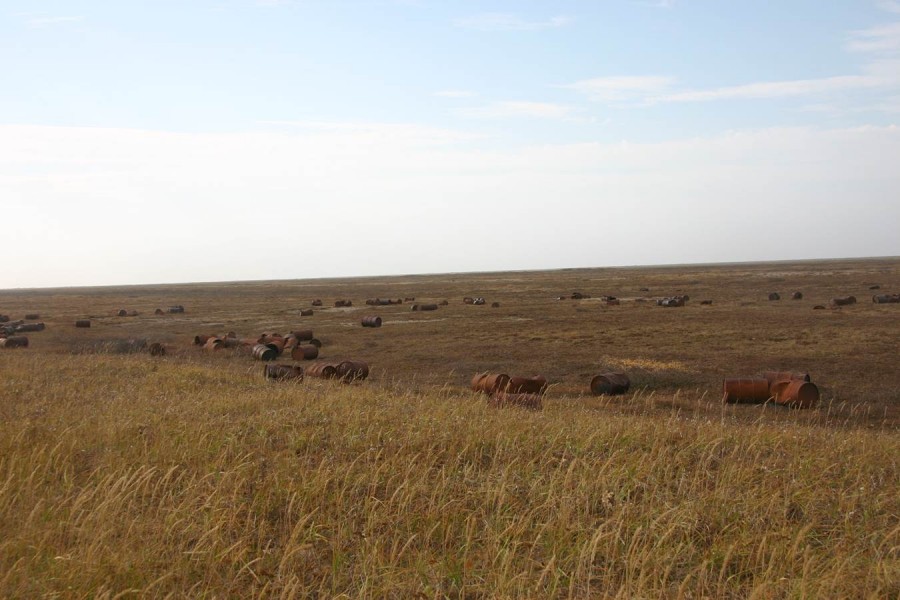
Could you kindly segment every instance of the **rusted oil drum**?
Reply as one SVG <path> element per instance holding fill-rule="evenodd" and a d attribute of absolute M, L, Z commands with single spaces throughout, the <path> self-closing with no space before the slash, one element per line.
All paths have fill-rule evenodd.
<path fill-rule="evenodd" d="M 793 300 L 799 300 L 803 299 L 803 295 L 801 291 L 796 291 L 792 293 L 791 298 Z"/>
<path fill-rule="evenodd" d="M 819 400 L 819 391 L 816 385 L 808 381 L 795 379 L 780 381 L 773 385 L 772 396 L 777 404 L 793 408 L 803 409 L 815 407 Z"/>
<path fill-rule="evenodd" d="M 319 348 L 312 345 L 301 345 L 292 349 L 291 353 L 291 357 L 295 360 L 299 361 L 304 360 L 313 360 L 317 358 L 319 353 Z"/>
<path fill-rule="evenodd" d="M 323 304 L 322 300 L 320 299 L 316 299 L 312 301 L 311 305 L 314 306 L 322 306 Z"/>
<path fill-rule="evenodd" d="M 815 305 L 813 308 L 813 310 L 824 310 L 827 308 L 823 305 Z"/>
<path fill-rule="evenodd" d="M 892 295 L 888 294 L 881 294 L 872 296 L 873 303 L 881 304 L 892 303 L 900 303 L 900 294 L 896 294 Z"/>
<path fill-rule="evenodd" d="M 284 350 L 284 339 L 275 338 L 271 339 L 264 344 L 262 344 L 266 346 L 272 350 L 278 355 L 282 354 Z"/>
<path fill-rule="evenodd" d="M 510 381 L 510 377 L 506 374 L 498 373 L 491 373 L 483 372 L 475 375 L 472 380 L 471 385 L 473 391 L 490 394 L 501 391 L 506 391 Z"/>
<path fill-rule="evenodd" d="M 548 385 L 547 379 L 539 375 L 531 377 L 524 377 L 516 376 L 510 377 L 506 391 L 511 394 L 544 394 Z"/>
<path fill-rule="evenodd" d="M 702 305 L 712 305 L 714 301 L 710 300 L 703 300 L 699 303 Z"/>
<path fill-rule="evenodd" d="M 500 308 L 500 303 L 498 302 L 493 302 L 491 305 L 492 308 Z"/>
<path fill-rule="evenodd" d="M 773 292 L 768 294 L 768 300 L 770 301 L 777 301 L 781 299 L 780 294 Z"/>
<path fill-rule="evenodd" d="M 161 308 L 157 308 L 154 312 L 155 315 L 163 315 L 165 314 L 163 310 Z"/>
<path fill-rule="evenodd" d="M 440 306 L 447 306 L 449 305 L 449 301 L 445 299 L 440 302 L 439 303 Z"/>
<path fill-rule="evenodd" d="M 845 306 L 855 304 L 857 301 L 854 296 L 847 296 L 845 297 L 840 297 L 832 298 L 831 303 L 834 306 Z"/>
<path fill-rule="evenodd" d="M 36 313 L 29 313 L 24 316 L 25 321 L 26 320 L 38 320 L 40 317 L 40 315 Z"/>
<path fill-rule="evenodd" d="M 21 348 L 28 347 L 29 341 L 26 336 L 11 336 L 4 338 L 0 338 L 0 347 L 5 348 Z"/>
<path fill-rule="evenodd" d="M 322 347 L 322 343 L 319 339 L 315 338 L 306 341 L 310 345 L 317 346 L 315 347 L 320 348 Z"/>
<path fill-rule="evenodd" d="M 296 337 L 290 334 L 284 338 L 284 345 L 283 352 L 290 352 L 294 348 L 299 345 L 300 345 L 300 341 Z"/>
<path fill-rule="evenodd" d="M 431 311 L 438 310 L 438 304 L 415 304 L 411 307 L 413 311 Z"/>
<path fill-rule="evenodd" d="M 226 348 L 224 342 L 221 338 L 215 337 L 211 337 L 206 340 L 203 346 L 204 350 L 211 351 L 217 351 L 221 349 Z"/>
<path fill-rule="evenodd" d="M 584 299 L 590 297 L 580 292 L 573 292 L 570 297 L 570 299 L 577 300 L 579 300 Z"/>
<path fill-rule="evenodd" d="M 367 316 L 362 318 L 361 323 L 363 327 L 377 328 L 382 326 L 382 318 L 379 316 Z"/>
<path fill-rule="evenodd" d="M 305 370 L 306 375 L 313 377 L 325 379 L 332 379 L 336 377 L 337 373 L 337 369 L 336 365 L 328 362 L 320 362 L 318 363 L 313 363 L 307 366 Z"/>
<path fill-rule="evenodd" d="M 121 310 L 117 311 L 117 316 L 120 317 L 124 317 L 128 316 L 128 311 L 124 309 L 119 309 Z"/>
<path fill-rule="evenodd" d="M 489 397 L 488 402 L 490 406 L 499 408 L 508 407 L 518 407 L 533 410 L 542 410 L 543 406 L 543 399 L 540 394 L 520 393 L 496 392 Z"/>
<path fill-rule="evenodd" d="M 352 306 L 352 301 L 347 299 L 343 300 L 339 300 L 335 301 L 334 306 L 335 307 L 348 307 Z"/>
<path fill-rule="evenodd" d="M 297 338 L 300 341 L 307 341 L 313 339 L 314 335 L 312 330 L 299 330 L 297 331 L 293 331 L 289 334 Z"/>
<path fill-rule="evenodd" d="M 264 361 L 276 360 L 278 353 L 272 347 L 262 344 L 258 344 L 252 347 L 251 354 L 254 359 Z"/>
<path fill-rule="evenodd" d="M 664 307 L 684 307 L 684 300 L 679 297 L 672 297 L 670 298 L 665 298 L 660 301 L 657 301 L 657 304 Z"/>
<path fill-rule="evenodd" d="M 300 312 L 300 316 L 312 316 L 315 312 L 311 309 L 302 309 Z"/>
<path fill-rule="evenodd" d="M 42 322 L 38 322 L 36 323 L 24 323 L 16 327 L 16 332 L 37 332 L 45 330 L 45 324 Z"/>
<path fill-rule="evenodd" d="M 626 374 L 617 372 L 601 373 L 593 377 L 590 383 L 590 388 L 593 395 L 617 395 L 627 393 L 630 387 L 630 380 Z"/>
<path fill-rule="evenodd" d="M 470 297 L 464 297 L 463 300 L 464 304 L 470 305 L 474 303 L 474 298 Z"/>
<path fill-rule="evenodd" d="M 415 301 L 415 297 L 405 297 L 404 300 L 406 302 L 413 302 Z"/>
<path fill-rule="evenodd" d="M 222 342 L 223 347 L 230 349 L 234 349 L 239 347 L 243 345 L 241 340 L 231 337 L 227 337 L 223 338 L 220 338 Z"/>
<path fill-rule="evenodd" d="M 290 365 L 283 364 L 266 364 L 264 367 L 264 377 L 268 380 L 274 380 L 278 381 L 285 380 L 302 381 L 304 373 L 303 367 Z"/>
<path fill-rule="evenodd" d="M 148 351 L 151 356 L 166 356 L 167 352 L 166 348 L 162 344 L 157 342 L 158 343 L 153 343 L 148 346 Z"/>
<path fill-rule="evenodd" d="M 184 313 L 185 311 L 184 306 L 180 305 L 169 306 L 168 311 L 169 313 L 174 314 Z"/>
<path fill-rule="evenodd" d="M 723 397 L 723 402 L 728 403 L 764 403 L 770 398 L 769 383 L 765 378 L 735 378 L 733 379 L 725 379 L 723 383 L 724 396 Z"/>
<path fill-rule="evenodd" d="M 811 381 L 810 375 L 807 373 L 800 373 L 788 371 L 766 371 L 762 373 L 762 377 L 768 381 L 770 387 L 777 382 L 783 381 L 800 380 L 808 382 Z"/>
<path fill-rule="evenodd" d="M 212 335 L 201 334 L 194 337 L 194 344 L 202 346 L 206 344 L 206 343 L 210 338 L 217 337 Z"/>
<path fill-rule="evenodd" d="M 363 380 L 367 378 L 369 374 L 369 367 L 367 363 L 363 361 L 342 361 L 336 365 L 336 374 L 343 382 L 348 383 L 359 380 Z"/>
<path fill-rule="evenodd" d="M 621 303 L 619 299 L 617 298 L 610 298 L 605 301 L 606 306 L 619 306 Z"/>
<path fill-rule="evenodd" d="M 0 314 L 0 323 L 7 323 L 10 321 L 10 317 L 7 315 Z"/>
<path fill-rule="evenodd" d="M 91 326 L 91 321 L 87 319 L 81 319 L 75 321 L 75 327 L 78 328 L 90 328 Z"/>

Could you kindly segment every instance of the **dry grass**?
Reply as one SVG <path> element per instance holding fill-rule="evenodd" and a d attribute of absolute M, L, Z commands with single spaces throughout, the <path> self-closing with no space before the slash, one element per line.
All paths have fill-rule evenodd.
<path fill-rule="evenodd" d="M 40 311 L 48 325 L 27 350 L 0 352 L 0 597 L 369 597 L 373 598 L 634 597 L 900 597 L 900 440 L 897 430 L 900 379 L 895 360 L 900 321 L 895 305 L 812 312 L 812 303 L 875 283 L 898 290 L 899 260 L 834 263 L 759 267 L 616 270 L 321 282 L 275 283 L 1 293 L 0 312 Z M 262 381 L 260 364 L 232 354 L 206 355 L 188 346 L 193 333 L 234 330 L 242 334 L 302 325 L 315 329 L 330 354 L 368 359 L 375 368 L 371 381 L 353 387 L 318 381 L 276 385 Z M 808 369 L 825 390 L 823 407 L 806 413 L 754 406 L 723 407 L 718 403 L 720 376 L 769 368 Z M 493 409 L 460 387 L 476 370 L 494 367 L 523 374 L 542 372 L 555 382 L 542 412 Z M 454 302 L 431 315 L 411 313 L 404 306 L 319 311 L 310 319 L 295 316 L 310 298 L 405 296 Z M 683 310 L 630 303 L 605 309 L 596 301 L 549 301 L 550 292 L 628 295 L 646 285 L 654 296 L 686 291 L 693 299 Z M 167 341 L 175 352 L 162 360 L 142 354 L 72 353 L 73 343 L 136 338 Z M 626 367 L 637 384 L 635 393 L 617 400 L 581 397 L 590 375 L 602 367 Z M 110 314 L 120 307 L 139 310 L 139 318 L 99 318 L 89 331 L 71 327 L 76 316 Z M 765 293 L 803 289 L 806 301 L 767 303 Z M 502 308 L 461 306 L 463 294 L 501 301 Z M 184 303 L 188 314 L 153 317 L 153 307 Z M 378 331 L 357 326 L 363 313 L 387 317 Z M 696 305 L 704 297 L 715 299 L 712 308 Z"/>

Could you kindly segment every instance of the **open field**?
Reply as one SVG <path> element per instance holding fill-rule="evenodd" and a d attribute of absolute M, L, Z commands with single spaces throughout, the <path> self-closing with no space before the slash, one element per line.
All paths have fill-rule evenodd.
<path fill-rule="evenodd" d="M 900 379 L 900 304 L 874 305 L 871 294 L 900 292 L 900 259 L 861 260 L 106 288 L 0 291 L 0 314 L 39 313 L 48 329 L 30 335 L 29 348 L 0 350 L 0 597 L 545 597 L 900 597 Z M 363 359 L 373 367 L 369 380 L 349 386 L 319 380 L 274 384 L 263 381 L 261 364 L 238 352 L 205 353 L 191 344 L 194 334 L 236 332 L 240 337 L 310 328 L 323 343 L 322 357 Z M 823 393 L 819 408 L 796 412 L 775 406 L 722 406 L 721 379 L 769 370 L 808 371 Z M 476 371 L 545 375 L 551 382 L 543 412 L 491 408 L 465 387 Z M 594 373 L 622 369 L 632 377 L 632 393 L 616 398 L 590 398 L 587 385 Z M 170 353 L 163 358 L 103 351 L 110 342 L 131 338 L 164 342 Z M 435 312 L 410 312 L 409 305 L 366 307 L 364 299 L 414 297 L 417 302 L 450 301 Z M 636 299 L 689 294 L 684 308 L 662 308 Z M 852 293 L 860 303 L 837 310 L 812 310 L 812 306 Z M 370 313 L 383 316 L 383 327 L 364 330 L 358 321 Z M 308 318 L 298 315 L 316 297 L 326 305 Z M 184 315 L 153 315 L 174 303 L 186 306 Z M 463 305 L 462 296 L 485 296 L 488 306 Z M 592 295 L 586 300 L 554 300 L 575 290 Z M 328 308 L 339 297 L 353 300 L 351 308 Z M 603 294 L 620 297 L 621 306 L 604 306 Z M 91 329 L 73 328 L 78 318 L 92 318 Z M 114 317 L 121 308 L 140 312 L 136 317 Z"/>

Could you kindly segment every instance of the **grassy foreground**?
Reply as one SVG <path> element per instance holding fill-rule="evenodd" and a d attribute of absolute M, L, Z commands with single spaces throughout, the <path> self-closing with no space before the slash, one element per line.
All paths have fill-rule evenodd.
<path fill-rule="evenodd" d="M 254 364 L 245 371 L 222 370 L 206 362 L 133 356 L 59 355 L 51 363 L 37 354 L 4 353 L 0 394 L 0 597 L 342 597 L 401 598 L 606 597 L 895 598 L 900 596 L 899 439 L 895 431 L 878 427 L 826 427 L 797 420 L 738 422 L 724 409 L 661 411 L 645 393 L 593 406 L 552 397 L 542 413 L 493 409 L 460 389 L 405 391 L 385 383 L 349 387 L 315 380 L 297 384 L 267 384 Z"/>

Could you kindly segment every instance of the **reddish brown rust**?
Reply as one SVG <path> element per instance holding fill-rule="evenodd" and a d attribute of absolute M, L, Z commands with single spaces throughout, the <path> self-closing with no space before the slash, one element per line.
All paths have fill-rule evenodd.
<path fill-rule="evenodd" d="M 799 291 L 796 291 L 792 293 L 791 299 L 794 300 L 802 300 L 803 298 L 803 293 Z"/>
<path fill-rule="evenodd" d="M 520 393 L 496 392 L 489 397 L 488 402 L 489 406 L 497 408 L 510 407 L 518 407 L 533 410 L 542 410 L 543 406 L 543 399 L 540 394 Z"/>
<path fill-rule="evenodd" d="M 464 297 L 463 300 L 464 304 L 470 305 L 474 303 L 474 298 L 470 297 Z"/>
<path fill-rule="evenodd" d="M 323 305 L 323 303 L 321 299 L 316 299 L 312 301 L 311 305 L 314 306 L 318 307 Z"/>
<path fill-rule="evenodd" d="M 302 367 L 284 364 L 266 364 L 264 367 L 264 376 L 267 380 L 282 381 L 286 380 L 299 381 L 303 380 L 304 371 Z"/>
<path fill-rule="evenodd" d="M 312 316 L 315 312 L 311 309 L 302 309 L 300 312 L 300 316 Z"/>
<path fill-rule="evenodd" d="M 492 394 L 501 391 L 506 391 L 510 381 L 510 377 L 506 374 L 498 373 L 491 373 L 485 372 L 476 374 L 472 379 L 471 386 L 473 391 L 488 394 Z"/>
<path fill-rule="evenodd" d="M 343 299 L 345 300 L 339 300 L 335 301 L 334 306 L 335 307 L 348 307 L 352 306 L 352 301 L 347 299 Z"/>
<path fill-rule="evenodd" d="M 823 305 L 815 305 L 813 308 L 813 310 L 824 310 L 827 308 Z"/>
<path fill-rule="evenodd" d="M 712 305 L 714 301 L 710 300 L 703 300 L 699 303 L 702 305 Z"/>
<path fill-rule="evenodd" d="M 617 372 L 610 372 L 597 375 L 593 377 L 590 383 L 590 388 L 593 395 L 617 395 L 627 393 L 630 387 L 630 380 L 625 373 Z"/>
<path fill-rule="evenodd" d="M 545 377 L 538 375 L 539 376 L 527 377 L 514 376 L 510 378 L 506 391 L 511 394 L 534 394 L 543 395 L 548 387 L 548 383 Z"/>
<path fill-rule="evenodd" d="M 292 335 L 300 341 L 307 341 L 313 339 L 314 335 L 312 330 L 298 330 L 296 331 L 292 331 L 290 335 Z"/>
<path fill-rule="evenodd" d="M 769 383 L 765 378 L 736 378 L 734 379 L 725 379 L 723 383 L 724 394 L 723 398 L 723 402 L 728 403 L 764 403 L 770 398 Z"/>
<path fill-rule="evenodd" d="M 87 319 L 81 319 L 75 321 L 75 327 L 78 328 L 90 328 L 91 326 L 91 321 Z"/>
<path fill-rule="evenodd" d="M 807 373 L 799 373 L 788 371 L 766 371 L 762 373 L 762 377 L 769 383 L 770 387 L 776 383 L 782 381 L 800 380 L 808 382 L 811 381 L 810 375 Z"/>
<path fill-rule="evenodd" d="M 224 342 L 221 338 L 215 337 L 211 337 L 206 340 L 203 346 L 204 350 L 211 351 L 217 351 L 221 349 L 225 348 Z"/>
<path fill-rule="evenodd" d="M 332 379 L 336 377 L 337 373 L 337 369 L 335 364 L 327 362 L 320 362 L 318 363 L 313 363 L 307 366 L 305 370 L 307 376 L 326 379 Z"/>
<path fill-rule="evenodd" d="M 799 379 L 783 380 L 773 385 L 772 390 L 772 395 L 776 403 L 791 408 L 803 409 L 815 407 L 819 400 L 819 391 L 816 385 L 810 382 Z"/>
<path fill-rule="evenodd" d="M 853 296 L 848 296 L 844 297 L 840 297 L 832 298 L 831 301 L 832 306 L 846 306 L 854 304 L 857 302 L 856 298 Z"/>
<path fill-rule="evenodd" d="M 305 360 L 313 360 L 317 358 L 319 353 L 319 348 L 312 345 L 301 345 L 294 348 L 291 352 L 291 358 L 298 361 Z"/>
<path fill-rule="evenodd" d="M 500 306 L 501 306 L 499 302 L 493 302 L 491 305 L 492 308 L 500 308 Z"/>
<path fill-rule="evenodd" d="M 0 338 L 0 347 L 9 349 L 16 348 L 24 348 L 29 346 L 29 339 L 25 336 L 10 336 L 5 338 Z"/>
<path fill-rule="evenodd" d="M 163 315 L 165 314 L 163 310 L 161 308 L 157 308 L 154 312 L 155 315 Z"/>
<path fill-rule="evenodd" d="M 779 294 L 775 292 L 771 292 L 773 293 L 769 293 L 768 298 L 769 301 L 777 301 L 781 299 Z"/>
<path fill-rule="evenodd" d="M 438 304 L 413 304 L 411 308 L 412 311 L 433 311 L 438 309 Z"/>
<path fill-rule="evenodd" d="M 362 361 L 342 361 L 336 365 L 336 375 L 343 383 L 350 383 L 363 380 L 367 378 L 369 374 L 369 367 L 367 363 Z"/>
<path fill-rule="evenodd" d="M 278 354 L 273 348 L 263 344 L 258 344 L 252 347 L 251 354 L 254 359 L 262 361 L 270 361 L 276 359 Z"/>
<path fill-rule="evenodd" d="M 379 316 L 367 316 L 362 318 L 361 323 L 363 327 L 372 328 L 378 328 L 382 326 L 382 318 Z"/>

